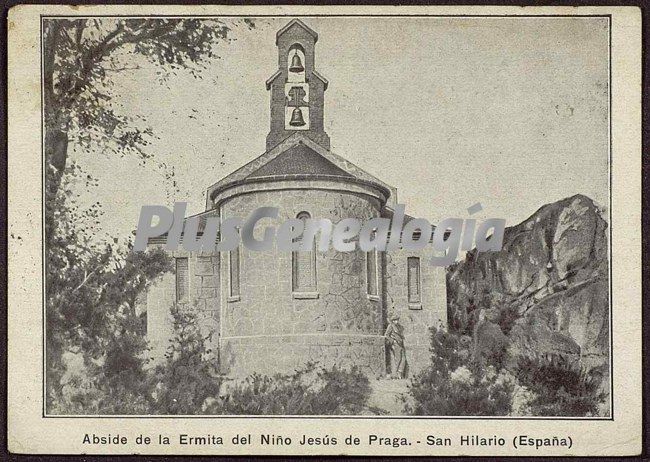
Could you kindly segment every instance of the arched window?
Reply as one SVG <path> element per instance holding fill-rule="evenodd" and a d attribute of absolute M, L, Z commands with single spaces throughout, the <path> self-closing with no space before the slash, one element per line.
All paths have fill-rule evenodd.
<path fill-rule="evenodd" d="M 297 294 L 304 293 L 315 293 L 317 289 L 316 276 L 316 259 L 315 238 L 310 251 L 294 251 L 292 254 L 292 291 Z M 301 212 L 295 217 L 303 221 L 311 218 L 309 212 Z M 298 238 L 297 242 L 302 238 Z"/>

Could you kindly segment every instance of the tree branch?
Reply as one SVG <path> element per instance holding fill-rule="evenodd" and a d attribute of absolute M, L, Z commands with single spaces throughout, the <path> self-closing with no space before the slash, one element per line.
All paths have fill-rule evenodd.
<path fill-rule="evenodd" d="M 94 269 L 89 273 L 88 274 L 86 270 L 84 273 L 84 278 L 82 282 L 76 287 L 72 291 L 71 293 L 73 294 L 78 291 L 81 287 L 85 285 L 90 278 L 95 272 L 98 268 L 98 267 Z"/>

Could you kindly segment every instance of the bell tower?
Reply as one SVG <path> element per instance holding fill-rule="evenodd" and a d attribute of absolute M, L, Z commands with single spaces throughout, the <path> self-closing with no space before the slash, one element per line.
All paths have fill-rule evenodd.
<path fill-rule="evenodd" d="M 330 148 L 329 136 L 324 132 L 324 94 L 329 82 L 315 70 L 315 44 L 318 38 L 318 34 L 298 19 L 294 19 L 277 32 L 276 40 L 279 68 L 266 83 L 267 90 L 271 90 L 271 114 L 270 131 L 267 136 L 266 147 L 268 151 L 288 137 L 297 132 L 302 133 L 326 149 Z"/>

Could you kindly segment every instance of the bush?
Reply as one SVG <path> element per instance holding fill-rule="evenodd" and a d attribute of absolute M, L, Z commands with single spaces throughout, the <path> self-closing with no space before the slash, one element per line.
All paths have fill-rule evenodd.
<path fill-rule="evenodd" d="M 54 401 L 50 411 L 55 414 L 149 414 L 152 403 L 150 391 L 151 382 L 147 373 L 142 368 L 144 361 L 134 356 L 131 352 L 140 348 L 140 340 L 127 333 L 121 333 L 107 347 L 107 351 L 103 358 L 94 363 L 85 362 L 82 353 L 66 352 L 62 357 L 66 372 L 61 378 L 58 399 Z"/>
<path fill-rule="evenodd" d="M 156 414 L 271 415 L 338 415 L 357 414 L 364 410 L 370 394 L 369 379 L 358 369 L 345 370 L 335 367 L 328 369 L 309 364 L 291 374 L 277 374 L 271 377 L 254 374 L 241 381 L 229 380 L 218 374 L 218 362 L 206 345 L 207 338 L 200 333 L 195 311 L 174 307 L 173 312 L 175 335 L 166 354 L 166 361 L 155 369 L 156 382 L 152 412 Z"/>
<path fill-rule="evenodd" d="M 493 358 L 472 354 L 475 346 L 469 337 L 432 329 L 431 342 L 431 365 L 413 379 L 409 387 L 410 399 L 405 399 L 405 413 L 419 415 L 527 415 L 550 416 L 586 416 L 597 415 L 606 395 L 600 392 L 600 381 L 581 370 L 578 364 L 561 356 L 521 357 L 512 373 L 498 366 L 488 365 Z"/>
<path fill-rule="evenodd" d="M 522 357 L 518 363 L 515 374 L 520 383 L 532 391 L 536 397 L 529 403 L 533 415 L 548 416 L 585 416 L 598 415 L 599 405 L 604 401 L 606 394 L 599 392 L 600 381 L 586 373 L 574 362 L 570 361 L 563 357 L 554 355 L 539 357 Z"/>
<path fill-rule="evenodd" d="M 207 412 L 211 414 L 286 415 L 353 415 L 361 413 L 365 409 L 370 393 L 369 379 L 355 366 L 350 371 L 335 367 L 330 369 L 320 368 L 311 363 L 291 374 L 277 374 L 272 377 L 256 374 L 247 377 L 244 381 L 228 384 L 223 396 L 208 401 Z"/>
<path fill-rule="evenodd" d="M 518 308 L 514 305 L 507 305 L 499 310 L 499 318 L 497 323 L 505 335 L 508 335 L 511 331 L 517 320 L 521 318 Z"/>
<path fill-rule="evenodd" d="M 405 398 L 405 412 L 414 415 L 508 415 L 512 408 L 511 399 L 515 384 L 514 378 L 505 371 L 498 372 L 494 367 L 488 366 L 481 360 L 475 360 L 471 355 L 472 343 L 470 337 L 457 335 L 433 328 L 431 328 L 431 365 L 411 380 L 408 390 L 411 399 Z"/>
<path fill-rule="evenodd" d="M 206 340 L 199 329 L 195 311 L 189 308 L 175 305 L 171 310 L 173 318 L 175 335 L 165 355 L 165 362 L 156 367 L 155 374 L 156 384 L 154 394 L 155 401 L 154 408 L 154 414 L 198 414 L 202 412 L 202 405 L 206 399 L 218 395 L 222 379 L 218 373 L 218 363 L 211 350 L 206 347 Z"/>

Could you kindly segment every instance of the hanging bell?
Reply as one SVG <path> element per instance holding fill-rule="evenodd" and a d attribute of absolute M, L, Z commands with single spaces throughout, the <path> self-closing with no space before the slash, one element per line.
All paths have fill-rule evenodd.
<path fill-rule="evenodd" d="M 296 53 L 295 53 L 292 58 L 291 66 L 289 67 L 289 71 L 295 73 L 299 73 L 304 71 L 305 70 L 302 64 L 300 56 Z"/>
<path fill-rule="evenodd" d="M 293 109 L 293 110 L 291 118 L 289 125 L 294 126 L 304 126 L 305 122 L 303 118 L 302 112 L 299 107 L 298 109 L 297 107 Z"/>

